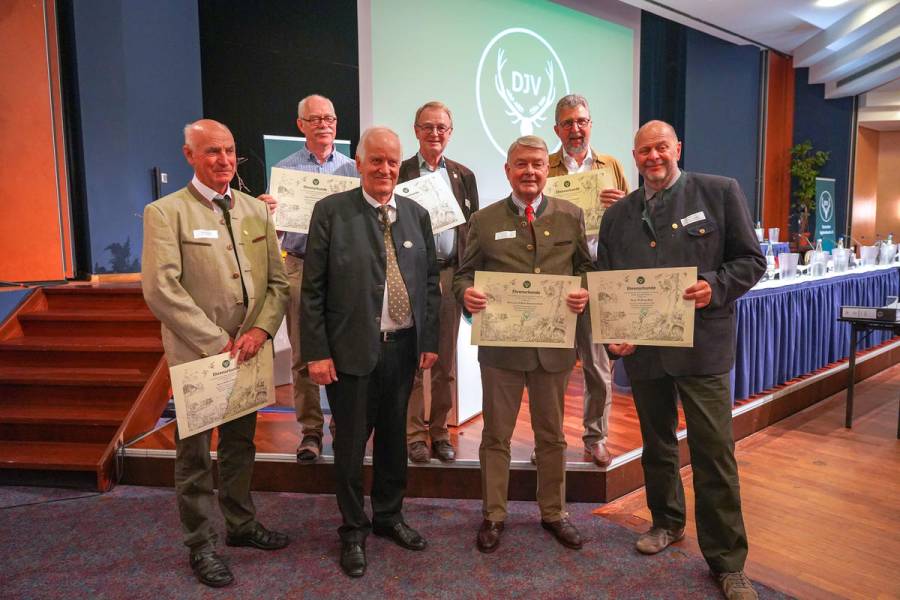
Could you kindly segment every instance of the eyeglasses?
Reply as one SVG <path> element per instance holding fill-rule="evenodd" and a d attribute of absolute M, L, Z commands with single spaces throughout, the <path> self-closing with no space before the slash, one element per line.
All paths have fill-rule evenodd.
<path fill-rule="evenodd" d="M 576 125 L 581 129 L 585 128 L 591 123 L 591 119 L 587 118 L 580 118 L 576 119 L 568 119 L 557 124 L 561 127 L 566 130 L 570 130 Z"/>
<path fill-rule="evenodd" d="M 323 123 L 329 125 L 333 125 L 337 120 L 336 116 L 332 115 L 327 115 L 323 116 L 315 115 L 309 118 L 305 118 L 301 117 L 301 120 L 310 123 L 314 125 L 319 125 Z"/>
<path fill-rule="evenodd" d="M 427 124 L 415 124 L 415 127 L 420 130 L 425 132 L 429 132 L 433 131 L 440 135 L 442 135 L 452 130 L 452 127 L 441 124 Z"/>

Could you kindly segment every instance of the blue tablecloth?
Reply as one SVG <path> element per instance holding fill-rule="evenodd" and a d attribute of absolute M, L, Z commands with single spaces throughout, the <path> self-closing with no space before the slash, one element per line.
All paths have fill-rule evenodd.
<path fill-rule="evenodd" d="M 782 253 L 790 252 L 790 247 L 789 243 L 785 242 L 776 242 L 773 247 L 773 253 L 776 257 Z M 768 252 L 769 242 L 761 242 L 760 245 L 763 256 Z"/>
<path fill-rule="evenodd" d="M 736 362 L 734 372 L 733 398 L 743 399 L 814 371 L 849 356 L 849 324 L 837 321 L 841 305 L 883 306 L 888 295 L 897 296 L 900 288 L 900 269 L 891 268 L 859 273 L 851 272 L 845 275 L 819 280 L 802 280 L 796 284 L 770 289 L 752 290 L 736 302 Z M 891 331 L 873 331 L 858 343 L 859 350 L 870 348 L 892 338 Z"/>

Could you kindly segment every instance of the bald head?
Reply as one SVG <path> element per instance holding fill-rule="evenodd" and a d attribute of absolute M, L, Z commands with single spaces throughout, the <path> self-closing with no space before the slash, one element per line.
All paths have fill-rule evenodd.
<path fill-rule="evenodd" d="M 391 198 L 398 179 L 401 159 L 401 144 L 398 136 L 394 131 L 386 127 L 373 127 L 363 131 L 357 148 L 356 162 L 360 177 L 363 190 L 382 204 L 387 203 Z"/>
<path fill-rule="evenodd" d="M 638 170 L 643 177 L 645 186 L 651 190 L 658 191 L 668 188 L 675 180 L 680 172 L 677 162 L 680 158 L 682 145 L 678 139 L 674 129 L 670 124 L 662 121 L 649 121 L 640 128 L 635 136 L 633 154 Z"/>
<path fill-rule="evenodd" d="M 183 152 L 187 161 L 193 168 L 196 176 L 203 184 L 219 193 L 225 193 L 236 171 L 236 155 L 234 138 L 229 129 L 223 124 L 210 119 L 201 119 L 185 126 L 184 131 L 185 142 L 183 148 Z"/>

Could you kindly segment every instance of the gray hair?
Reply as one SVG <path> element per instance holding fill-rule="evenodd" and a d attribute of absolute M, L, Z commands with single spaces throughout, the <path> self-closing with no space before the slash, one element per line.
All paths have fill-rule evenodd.
<path fill-rule="evenodd" d="M 417 124 L 420 116 L 423 111 L 427 109 L 436 109 L 444 111 L 449 117 L 451 128 L 453 124 L 453 118 L 450 109 L 443 103 L 439 101 L 429 101 L 421 106 L 415 113 L 414 124 Z"/>
<path fill-rule="evenodd" d="M 518 138 L 510 145 L 507 154 L 507 163 L 510 162 L 513 152 L 520 146 L 532 148 L 540 149 L 549 154 L 547 146 L 543 139 L 534 135 L 526 135 Z"/>
<path fill-rule="evenodd" d="M 365 156 L 365 147 L 368 139 L 374 135 L 383 134 L 387 134 L 395 138 L 399 147 L 401 144 L 400 139 L 396 132 L 385 126 L 374 126 L 366 129 L 360 137 L 356 150 L 356 157 L 361 160 L 364 160 Z"/>
<path fill-rule="evenodd" d="M 570 94 L 562 97 L 557 103 L 555 111 L 555 121 L 558 125 L 561 112 L 566 109 L 574 108 L 578 106 L 584 106 L 590 115 L 590 109 L 587 101 L 585 97 L 577 94 Z"/>
<path fill-rule="evenodd" d="M 305 111 L 306 105 L 308 101 L 315 98 L 319 98 L 328 102 L 331 107 L 332 113 L 334 113 L 334 106 L 332 101 L 328 98 L 319 94 L 312 94 L 305 97 L 299 101 L 297 109 L 299 118 L 303 118 Z"/>
<path fill-rule="evenodd" d="M 198 119 L 198 120 L 185 125 L 183 129 L 184 141 L 184 145 L 193 149 L 193 137 L 199 132 L 210 128 L 217 127 L 223 129 L 233 138 L 233 134 L 227 126 L 217 121 L 209 119 Z"/>

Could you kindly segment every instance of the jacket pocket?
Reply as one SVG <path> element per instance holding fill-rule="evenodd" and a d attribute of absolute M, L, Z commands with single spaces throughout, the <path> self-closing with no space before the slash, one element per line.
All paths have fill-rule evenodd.
<path fill-rule="evenodd" d="M 189 245 L 202 246 L 211 247 L 213 243 L 206 242 L 202 242 L 190 240 L 181 240 L 181 243 L 185 245 Z"/>

